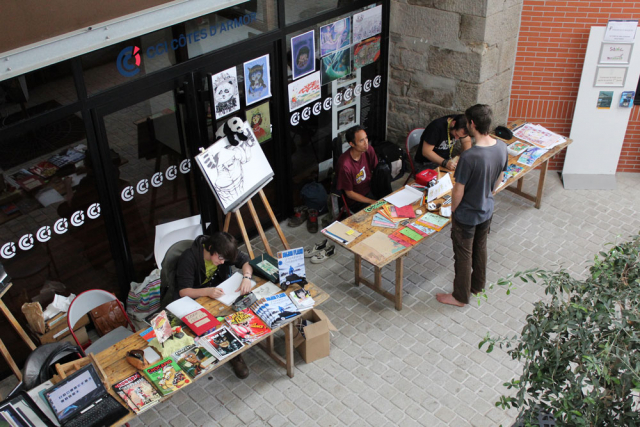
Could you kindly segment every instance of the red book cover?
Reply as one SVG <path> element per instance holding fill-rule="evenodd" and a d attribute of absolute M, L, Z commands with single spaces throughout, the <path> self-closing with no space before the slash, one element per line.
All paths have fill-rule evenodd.
<path fill-rule="evenodd" d="M 245 343 L 250 343 L 267 334 L 271 331 L 259 317 L 253 313 L 250 308 L 248 308 L 225 317 L 225 319 L 234 333 Z"/>
<path fill-rule="evenodd" d="M 407 205 L 402 207 L 397 207 L 396 206 L 395 211 L 398 217 L 409 218 L 415 218 L 415 213 L 412 206 L 411 205 Z"/>
<path fill-rule="evenodd" d="M 213 315 L 203 308 L 192 312 L 181 319 L 197 336 L 201 336 L 214 329 L 221 324 Z"/>
<path fill-rule="evenodd" d="M 391 234 L 390 233 L 389 238 L 401 244 L 406 247 L 410 247 L 417 243 L 401 233 L 400 232 L 400 231 L 403 227 L 401 229 L 397 230 Z"/>

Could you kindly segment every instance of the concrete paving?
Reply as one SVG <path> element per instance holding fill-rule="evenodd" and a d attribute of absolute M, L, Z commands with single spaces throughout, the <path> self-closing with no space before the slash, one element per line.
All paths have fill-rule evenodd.
<path fill-rule="evenodd" d="M 312 426 L 484 426 L 513 425 L 517 411 L 497 409 L 493 404 L 507 391 L 502 384 L 519 374 L 521 366 L 498 348 L 488 355 L 477 346 L 486 333 L 511 336 L 520 331 L 535 302 L 544 296 L 543 288 L 534 284 L 520 284 L 510 296 L 498 288 L 488 291 L 489 300 L 479 306 L 475 302 L 463 308 L 444 306 L 435 301 L 435 293 L 452 291 L 453 257 L 448 227 L 411 251 L 405 262 L 404 309 L 398 313 L 390 301 L 362 286 L 357 289 L 353 284 L 353 256 L 340 247 L 336 255 L 323 264 L 306 263 L 308 277 L 332 296 L 321 308 L 338 328 L 331 338 L 331 356 L 306 365 L 296 352 L 295 378 L 291 379 L 258 348 L 244 355 L 251 371 L 249 378 L 238 381 L 228 364 L 183 391 L 175 393 L 169 400 L 139 416 L 130 426 L 234 426 L 238 425 L 269 426 L 299 425 Z M 577 277 L 584 277 L 595 254 L 609 242 L 624 239 L 640 231 L 640 174 L 617 174 L 618 189 L 614 191 L 565 191 L 556 172 L 549 172 L 541 210 L 536 210 L 531 202 L 507 192 L 498 195 L 489 243 L 488 279 L 492 282 L 513 272 L 533 267 L 556 269 L 559 264 Z M 309 246 L 322 239 L 322 234 L 309 234 L 304 226 L 290 229 L 284 222 L 282 228 L 292 247 Z M 539 172 L 533 172 L 525 181 L 524 190 L 534 193 Z M 382 270 L 389 290 L 395 269 L 391 265 Z M 267 235 L 275 248 L 282 249 L 275 232 L 271 229 Z M 283 345 L 283 338 L 279 336 L 275 343 Z M 365 268 L 366 274 L 372 275 L 371 268 Z"/>

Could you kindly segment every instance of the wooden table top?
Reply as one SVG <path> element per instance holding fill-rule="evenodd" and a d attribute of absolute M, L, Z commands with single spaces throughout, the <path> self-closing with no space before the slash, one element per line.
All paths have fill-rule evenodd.
<path fill-rule="evenodd" d="M 99 353 L 95 357 L 107 376 L 110 386 L 135 373 L 137 370 L 125 360 L 126 353 L 131 350 L 138 349 L 143 349 L 148 347 L 148 342 L 137 333 L 132 335 Z M 225 305 L 216 300 L 211 299 L 207 297 L 201 297 L 196 300 L 216 317 L 225 316 L 234 312 L 230 307 Z M 310 293 L 315 302 L 314 308 L 329 300 L 329 295 L 314 284 L 310 283 L 305 287 Z M 265 280 L 254 276 L 258 283 L 256 287 L 260 286 L 266 282 Z M 273 333 L 279 330 L 285 325 L 297 319 L 296 317 L 277 328 L 273 329 Z M 301 288 L 297 285 L 293 285 L 288 288 L 287 293 Z M 262 339 L 242 348 L 242 352 L 261 341 Z M 216 369 L 231 358 L 227 358 L 216 365 Z M 269 335 L 262 338 L 266 339 Z M 110 392 L 114 391 L 110 388 Z"/>

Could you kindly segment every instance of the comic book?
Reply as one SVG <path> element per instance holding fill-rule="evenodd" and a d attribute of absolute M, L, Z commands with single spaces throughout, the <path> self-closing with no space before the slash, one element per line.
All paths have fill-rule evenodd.
<path fill-rule="evenodd" d="M 143 370 L 144 374 L 148 379 L 158 390 L 163 396 L 170 394 L 191 382 L 191 380 L 172 358 L 166 358 L 158 362 Z"/>
<path fill-rule="evenodd" d="M 248 308 L 234 313 L 225 317 L 226 322 L 237 337 L 241 339 L 245 343 L 251 343 L 270 332 L 270 328 L 266 326 L 266 324 Z"/>
<path fill-rule="evenodd" d="M 173 353 L 171 357 L 186 374 L 195 379 L 206 373 L 218 363 L 218 360 L 204 348 L 194 344 L 183 348 Z"/>
<path fill-rule="evenodd" d="M 151 326 L 152 326 L 159 343 L 161 344 L 169 338 L 170 338 L 173 332 L 169 321 L 166 312 L 162 309 L 151 321 Z"/>
<path fill-rule="evenodd" d="M 263 298 L 257 301 L 250 307 L 253 312 L 264 321 L 266 325 L 273 329 L 278 327 L 288 319 L 296 316 L 300 314 L 299 311 L 290 299 L 285 293 L 281 293 L 269 297 Z"/>
<path fill-rule="evenodd" d="M 159 402 L 161 397 L 152 384 L 148 381 L 138 372 L 113 385 L 114 390 L 129 406 L 136 414 L 143 412 Z"/>
<path fill-rule="evenodd" d="M 206 349 L 211 353 L 216 355 L 219 359 L 223 359 L 241 349 L 244 345 L 230 330 L 225 327 L 223 327 L 213 332 L 198 339 L 198 344 Z"/>

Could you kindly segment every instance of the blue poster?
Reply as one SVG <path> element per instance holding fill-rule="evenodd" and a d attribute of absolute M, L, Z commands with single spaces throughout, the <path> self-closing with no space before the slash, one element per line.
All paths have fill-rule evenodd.
<path fill-rule="evenodd" d="M 315 71 L 315 45 L 314 30 L 310 31 L 295 37 L 292 37 L 291 42 L 293 80 L 311 73 Z"/>
<path fill-rule="evenodd" d="M 244 63 L 243 65 L 244 73 L 245 97 L 246 104 L 247 106 L 255 103 L 267 98 L 271 97 L 270 77 L 269 58 L 268 54 Z"/>
<path fill-rule="evenodd" d="M 348 17 L 343 19 L 322 27 L 320 29 L 320 56 L 325 56 L 330 53 L 334 52 L 350 45 L 351 43 L 351 35 L 350 20 Z"/>

